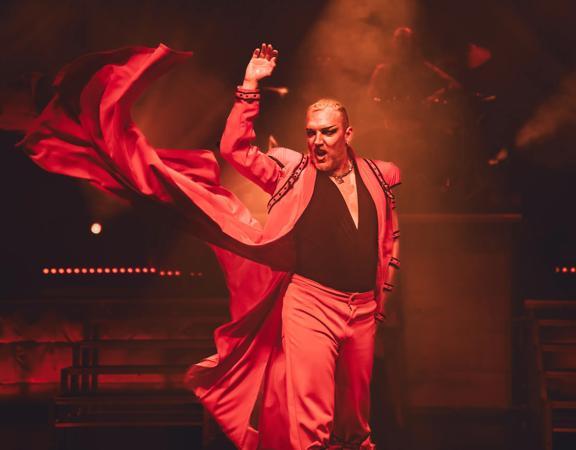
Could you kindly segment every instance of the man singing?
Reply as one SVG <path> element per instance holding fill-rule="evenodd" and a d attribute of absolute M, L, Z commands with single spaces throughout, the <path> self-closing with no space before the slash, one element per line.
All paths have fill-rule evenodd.
<path fill-rule="evenodd" d="M 285 215 L 285 220 L 293 222 L 291 237 L 294 255 L 291 280 L 283 296 L 282 323 L 282 345 L 286 360 L 286 405 L 290 427 L 290 444 L 279 448 L 315 449 L 320 448 L 373 448 L 370 438 L 369 414 L 370 386 L 376 318 L 379 314 L 375 297 L 379 259 L 379 234 L 386 232 L 379 227 L 376 203 L 383 200 L 372 197 L 363 179 L 368 176 L 371 182 L 378 174 L 369 169 L 367 162 L 356 157 L 350 146 L 353 133 L 346 110 L 338 101 L 323 98 L 308 108 L 306 119 L 307 157 L 288 149 L 272 149 L 266 156 L 250 143 L 254 139 L 253 122 L 258 113 L 259 81 L 273 73 L 278 52 L 269 45 L 262 44 L 252 55 L 221 141 L 221 154 L 241 173 L 273 195 L 269 208 L 276 208 L 285 203 L 284 207 L 293 210 Z M 396 167 L 395 172 L 391 183 L 397 184 L 400 178 Z M 299 193 L 290 200 L 286 198 L 291 190 Z"/>

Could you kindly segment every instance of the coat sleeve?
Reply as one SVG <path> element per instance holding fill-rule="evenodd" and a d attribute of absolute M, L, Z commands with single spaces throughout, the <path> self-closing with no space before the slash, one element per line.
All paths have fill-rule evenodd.
<path fill-rule="evenodd" d="M 383 162 L 383 175 L 391 189 L 401 184 L 401 175 L 399 167 L 393 163 L 389 162 Z"/>
<path fill-rule="evenodd" d="M 259 111 L 259 91 L 246 91 L 239 88 L 236 94 L 236 100 L 229 115 L 220 145 L 220 150 L 223 157 L 228 162 L 240 173 L 268 193 L 273 194 L 279 179 L 282 174 L 282 166 L 274 159 L 269 157 L 253 144 L 256 136 L 254 129 L 254 121 Z"/>

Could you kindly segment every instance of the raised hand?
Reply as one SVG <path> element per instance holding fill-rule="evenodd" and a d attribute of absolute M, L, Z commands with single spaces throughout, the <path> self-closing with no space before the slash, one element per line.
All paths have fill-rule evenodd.
<path fill-rule="evenodd" d="M 259 80 L 260 80 L 271 75 L 276 65 L 276 62 L 278 51 L 274 49 L 272 45 L 263 43 L 260 48 L 256 48 L 253 53 L 250 61 L 247 66 L 245 74 L 244 81 L 242 86 L 247 89 L 257 89 Z"/>

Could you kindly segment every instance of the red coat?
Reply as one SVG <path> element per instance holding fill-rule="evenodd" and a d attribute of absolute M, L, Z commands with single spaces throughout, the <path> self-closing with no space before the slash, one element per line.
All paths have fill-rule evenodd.
<path fill-rule="evenodd" d="M 264 408 L 273 407 L 279 393 L 271 380 L 281 381 L 282 355 L 277 353 L 281 326 L 280 317 L 282 294 L 290 279 L 290 267 L 283 267 L 285 251 L 292 251 L 289 234 L 311 198 L 317 170 L 309 161 L 301 166 L 300 176 L 287 191 L 286 183 L 302 160 L 302 154 L 278 147 L 270 152 L 284 167 L 249 144 L 254 135 L 253 120 L 258 111 L 258 102 L 237 101 L 232 109 L 222 141 L 222 154 L 239 170 L 278 200 L 272 206 L 266 226 L 262 227 L 236 197 L 220 185 L 218 164 L 212 153 L 206 150 L 172 150 L 152 148 L 130 118 L 130 107 L 146 86 L 180 60 L 189 57 L 188 53 L 175 52 L 162 45 L 155 49 L 130 48 L 82 57 L 65 68 L 57 79 L 57 94 L 33 125 L 21 144 L 35 162 L 47 170 L 87 180 L 100 188 L 128 198 L 144 196 L 171 206 L 188 218 L 194 233 L 212 244 L 225 273 L 231 295 L 230 304 L 232 321 L 216 330 L 215 337 L 218 354 L 192 366 L 187 375 L 188 383 L 236 445 L 241 448 L 255 448 L 256 437 L 249 424 L 262 382 L 267 381 L 268 391 L 275 394 L 264 397 Z M 359 172 L 376 206 L 378 221 L 379 258 L 376 282 L 376 295 L 380 310 L 385 306 L 383 288 L 390 262 L 393 237 L 392 202 L 364 159 L 356 157 Z M 393 186 L 399 182 L 399 171 L 392 163 L 376 161 L 386 184 Z M 79 85 L 79 80 L 89 80 Z"/>

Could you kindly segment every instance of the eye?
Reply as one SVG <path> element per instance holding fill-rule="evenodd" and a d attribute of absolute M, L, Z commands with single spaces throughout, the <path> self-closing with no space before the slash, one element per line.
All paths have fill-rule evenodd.
<path fill-rule="evenodd" d="M 313 137 L 315 135 L 315 131 L 310 129 L 306 129 L 306 133 L 307 137 Z"/>
<path fill-rule="evenodd" d="M 338 130 L 336 129 L 330 129 L 326 130 L 322 130 L 322 133 L 327 136 L 330 136 L 334 134 Z"/>

